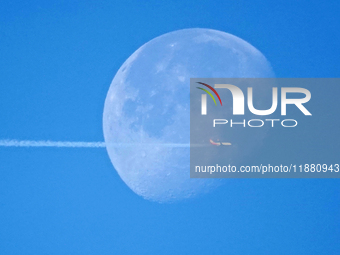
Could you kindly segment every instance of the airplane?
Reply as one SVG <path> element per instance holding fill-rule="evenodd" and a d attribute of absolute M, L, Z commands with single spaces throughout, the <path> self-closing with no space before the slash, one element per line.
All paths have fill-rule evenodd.
<path fill-rule="evenodd" d="M 210 138 L 210 142 L 212 145 L 219 146 L 221 145 L 228 146 L 232 144 L 228 142 L 215 142 L 211 139 Z"/>

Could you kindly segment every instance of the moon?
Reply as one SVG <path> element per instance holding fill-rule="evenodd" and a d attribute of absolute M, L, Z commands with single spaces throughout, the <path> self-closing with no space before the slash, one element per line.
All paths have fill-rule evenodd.
<path fill-rule="evenodd" d="M 190 179 L 189 167 L 190 163 L 190 150 L 187 146 L 190 142 L 190 103 L 189 99 L 190 89 L 190 78 L 209 78 L 220 77 L 224 78 L 273 77 L 273 73 L 269 63 L 261 52 L 245 41 L 233 35 L 220 31 L 208 29 L 195 28 L 175 31 L 157 37 L 146 43 L 138 49 L 125 61 L 116 74 L 110 86 L 105 102 L 103 117 L 103 131 L 108 154 L 114 167 L 121 178 L 132 191 L 146 199 L 159 202 L 172 202 L 196 196 L 210 191 L 219 185 L 217 181 L 206 179 Z"/>

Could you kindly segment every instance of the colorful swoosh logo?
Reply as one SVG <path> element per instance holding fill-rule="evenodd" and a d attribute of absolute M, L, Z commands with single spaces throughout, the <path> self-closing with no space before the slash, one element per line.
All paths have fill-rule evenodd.
<path fill-rule="evenodd" d="M 207 84 L 200 82 L 196 82 L 198 83 L 205 86 L 211 90 L 217 97 L 218 98 L 221 105 L 222 107 L 222 102 L 220 97 L 216 90 L 211 86 Z M 199 87 L 197 87 L 197 88 L 202 90 L 206 92 L 213 100 L 215 104 L 216 105 L 217 105 L 216 101 L 214 97 L 211 92 L 203 88 Z"/>

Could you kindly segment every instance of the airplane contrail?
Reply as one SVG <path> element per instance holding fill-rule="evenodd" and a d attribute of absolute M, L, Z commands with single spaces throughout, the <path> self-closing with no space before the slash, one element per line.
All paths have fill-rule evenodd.
<path fill-rule="evenodd" d="M 3 147 L 59 147 L 80 148 L 105 148 L 106 146 L 104 142 L 81 142 L 61 141 L 52 141 L 48 140 L 44 141 L 22 140 L 0 140 L 0 146 Z"/>
<path fill-rule="evenodd" d="M 129 147 L 139 145 L 149 145 L 167 147 L 190 147 L 190 144 L 162 143 L 164 144 L 158 143 L 160 144 L 140 143 L 133 144 L 131 143 L 123 143 L 107 144 L 104 142 L 84 142 L 62 141 L 58 141 L 42 140 L 38 141 L 30 140 L 0 140 L 0 147 L 57 147 L 61 148 L 65 147 L 70 148 L 95 148 L 118 147 Z"/>

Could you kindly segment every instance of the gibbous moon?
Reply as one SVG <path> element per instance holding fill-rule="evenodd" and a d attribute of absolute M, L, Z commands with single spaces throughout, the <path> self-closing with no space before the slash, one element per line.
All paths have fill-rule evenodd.
<path fill-rule="evenodd" d="M 190 78 L 226 78 L 273 77 L 273 73 L 268 62 L 261 52 L 245 41 L 233 35 L 216 30 L 195 28 L 175 31 L 160 36 L 146 43 L 137 50 L 125 61 L 116 74 L 111 84 L 106 98 L 103 117 L 103 130 L 108 153 L 114 167 L 124 182 L 137 194 L 149 200 L 161 202 L 171 202 L 191 197 L 209 191 L 218 185 L 217 181 L 206 179 L 190 179 L 190 150 L 188 146 L 190 142 L 190 103 L 189 99 L 190 89 Z"/>

